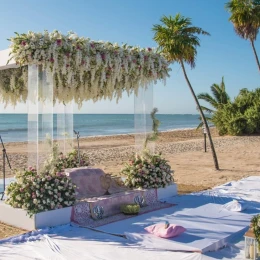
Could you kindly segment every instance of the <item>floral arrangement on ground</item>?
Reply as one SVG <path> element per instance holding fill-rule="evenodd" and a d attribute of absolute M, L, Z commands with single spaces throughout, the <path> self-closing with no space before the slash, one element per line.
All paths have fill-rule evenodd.
<path fill-rule="evenodd" d="M 44 211 L 52 210 L 72 206 L 76 200 L 76 191 L 77 187 L 72 183 L 70 178 L 65 175 L 64 170 L 68 168 L 75 168 L 89 165 L 88 157 L 85 153 L 81 153 L 79 158 L 77 150 L 73 150 L 67 154 L 59 153 L 59 147 L 57 144 L 53 146 L 53 150 L 49 157 L 46 161 L 42 170 L 38 172 L 31 166 L 29 170 L 17 171 L 15 177 L 16 181 L 10 184 L 7 188 L 6 192 L 7 198 L 5 202 L 13 207 L 25 209 L 29 216 Z"/>
<path fill-rule="evenodd" d="M 170 165 L 168 164 L 167 160 L 164 159 L 161 154 L 157 154 L 153 155 L 148 153 L 144 153 L 141 155 L 137 155 L 139 154 L 134 155 L 132 159 L 127 163 L 125 165 L 121 172 L 126 178 L 125 183 L 128 187 L 135 188 L 157 188 L 164 187 L 174 182 L 173 176 L 173 172 Z"/>
<path fill-rule="evenodd" d="M 260 249 L 260 214 L 259 214 L 255 216 L 251 219 L 251 221 L 252 229 L 256 238 L 256 239 L 258 243 L 259 251 Z"/>
<path fill-rule="evenodd" d="M 49 162 L 49 165 L 53 165 L 54 166 L 52 170 L 52 172 L 62 172 L 66 169 L 71 168 L 76 168 L 80 167 L 89 166 L 89 159 L 86 153 L 80 153 L 80 155 L 78 155 L 78 151 L 76 150 L 72 150 L 72 151 L 68 153 L 65 156 L 63 153 L 59 153 L 58 157 L 56 159 L 55 156 L 51 156 L 51 162 Z"/>
<path fill-rule="evenodd" d="M 44 31 L 44 33 L 35 33 L 30 31 L 26 34 L 20 34 L 16 33 L 15 37 L 10 37 L 11 45 L 11 58 L 22 68 L 0 71 L 0 95 L 5 102 L 11 102 L 15 105 L 19 101 L 26 100 L 27 93 L 28 71 L 28 65 L 40 65 L 54 80 L 54 99 L 66 103 L 74 99 L 79 104 L 86 100 L 91 100 L 95 101 L 105 98 L 121 98 L 124 89 L 129 94 L 133 91 L 137 92 L 140 86 L 145 87 L 159 79 L 165 81 L 169 71 L 170 71 L 169 64 L 162 55 L 157 52 L 157 49 L 151 48 L 143 48 L 132 46 L 125 44 L 121 46 L 109 42 L 97 41 L 93 41 L 88 38 L 78 37 L 75 33 L 69 32 L 66 36 L 56 30 L 51 33 Z"/>
<path fill-rule="evenodd" d="M 15 177 L 16 181 L 10 184 L 7 188 L 6 192 L 7 198 L 5 202 L 13 207 L 17 208 L 21 208 L 27 211 L 28 215 L 31 216 L 37 213 L 71 206 L 75 203 L 76 197 L 76 187 L 71 181 L 65 174 L 61 172 L 57 172 L 56 174 L 37 174 L 36 170 L 32 168 L 28 168 L 30 169 L 19 172 L 17 172 Z"/>

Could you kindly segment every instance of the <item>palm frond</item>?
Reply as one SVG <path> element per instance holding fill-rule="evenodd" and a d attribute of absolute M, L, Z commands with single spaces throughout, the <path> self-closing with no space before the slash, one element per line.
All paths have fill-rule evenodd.
<path fill-rule="evenodd" d="M 169 62 L 179 62 L 183 61 L 189 64 L 193 69 L 195 66 L 196 57 L 197 53 L 197 49 L 200 45 L 200 40 L 198 35 L 210 35 L 209 33 L 198 27 L 192 26 L 191 19 L 183 17 L 180 13 L 175 16 L 164 16 L 160 19 L 161 23 L 154 25 L 152 29 L 155 33 L 153 39 L 157 42 L 159 46 L 159 50 L 165 57 Z"/>
<path fill-rule="evenodd" d="M 201 93 L 197 95 L 197 98 L 206 101 L 204 102 L 208 102 L 212 107 L 216 108 L 218 107 L 218 103 L 210 94 L 206 93 Z"/>

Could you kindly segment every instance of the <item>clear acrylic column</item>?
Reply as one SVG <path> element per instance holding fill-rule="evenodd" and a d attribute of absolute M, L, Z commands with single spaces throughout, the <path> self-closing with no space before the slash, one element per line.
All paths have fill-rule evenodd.
<path fill-rule="evenodd" d="M 60 152 L 64 153 L 62 154 L 66 154 L 69 152 L 73 149 L 73 110 L 74 102 L 72 101 L 65 104 L 66 103 L 59 103 L 55 105 L 55 111 L 57 115 L 57 133 L 56 131 L 57 138 L 56 138 L 58 143 Z"/>
<path fill-rule="evenodd" d="M 146 88 L 139 88 L 138 92 L 135 96 L 134 100 L 135 106 L 135 113 L 134 117 L 135 127 L 135 144 L 136 152 L 141 154 L 145 147 L 146 139 L 148 136 L 152 134 L 152 123 L 151 113 L 153 109 L 153 85 L 151 84 Z M 155 143 L 153 142 L 148 142 L 146 148 L 151 153 L 153 154 L 155 149 Z"/>
<path fill-rule="evenodd" d="M 34 65 L 30 65 L 28 68 L 28 136 L 28 165 L 36 168 L 38 172 L 42 171 L 44 167 L 44 163 L 49 157 L 52 151 L 53 139 L 53 83 L 52 74 L 48 73 L 40 66 Z"/>

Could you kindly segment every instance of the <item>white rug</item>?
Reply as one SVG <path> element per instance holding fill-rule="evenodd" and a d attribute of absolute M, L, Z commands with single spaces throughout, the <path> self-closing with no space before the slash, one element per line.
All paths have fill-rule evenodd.
<path fill-rule="evenodd" d="M 124 232 L 128 231 L 132 236 L 131 240 L 92 231 L 87 229 L 67 226 L 54 228 L 50 231 L 43 231 L 40 236 L 37 232 L 37 241 L 33 241 L 33 236 L 21 236 L 14 239 L 12 244 L 10 239 L 4 243 L 0 241 L 0 259 L 16 260 L 25 259 L 89 259 L 110 260 L 119 259 L 134 260 L 140 259 L 144 260 L 157 259 L 163 260 L 182 259 L 192 260 L 201 259 L 205 260 L 216 259 L 226 260 L 227 259 L 244 259 L 243 244 L 243 237 L 238 231 L 247 225 L 252 215 L 260 212 L 260 177 L 250 177 L 240 181 L 228 183 L 215 188 L 209 191 L 197 193 L 185 196 L 179 196 L 167 199 L 167 202 L 179 204 L 172 208 L 149 213 L 132 219 L 129 223 L 123 221 L 102 227 L 102 229 L 116 233 L 117 231 Z M 221 237 L 224 243 L 228 243 L 226 248 L 213 252 L 208 252 L 204 254 L 196 253 L 178 252 L 168 251 L 164 249 L 165 245 L 163 242 L 170 242 L 172 248 L 174 243 L 169 240 L 159 239 L 162 244 L 161 250 L 156 242 L 156 236 L 149 239 L 134 237 L 135 234 L 141 236 L 145 234 L 140 232 L 145 226 L 169 219 L 170 217 L 172 221 L 178 221 L 188 228 L 187 236 L 195 235 L 201 239 L 186 241 L 181 241 L 181 236 L 174 242 L 185 246 L 190 242 L 189 246 L 196 248 L 200 247 L 200 240 L 204 244 L 203 248 L 206 248 L 202 237 L 205 237 L 211 246 Z M 248 202 L 249 206 L 247 211 L 241 213 L 225 211 L 221 205 L 222 205 L 234 199 Z M 232 237 L 231 235 L 232 228 L 236 236 Z"/>

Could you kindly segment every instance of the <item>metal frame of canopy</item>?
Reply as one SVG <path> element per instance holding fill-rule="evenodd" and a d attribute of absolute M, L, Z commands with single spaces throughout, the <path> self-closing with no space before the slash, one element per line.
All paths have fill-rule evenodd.
<path fill-rule="evenodd" d="M 71 147 L 73 136 L 73 102 L 66 104 L 62 103 L 56 104 L 54 110 L 53 101 L 53 82 L 52 75 L 49 75 L 46 71 L 41 69 L 41 66 L 33 65 L 28 65 L 28 95 L 27 99 L 28 125 L 28 166 L 35 166 L 37 170 L 41 169 L 45 160 L 51 152 L 53 140 L 58 138 L 61 151 L 66 153 Z M 135 107 L 135 140 L 136 150 L 138 151 L 142 150 L 144 141 L 148 133 L 152 131 L 152 121 L 150 117 L 150 113 L 153 107 L 153 87 L 152 84 L 147 88 L 140 88 L 138 93 L 135 97 L 134 105 Z M 6 64 L 9 58 L 10 49 L 0 51 L 0 70 L 4 70 L 18 67 L 14 60 L 10 60 L 7 66 Z M 56 125 L 54 122 L 54 114 L 57 114 Z M 49 138 L 49 145 L 44 139 Z M 54 133 L 54 129 L 58 129 L 56 133 Z M 44 97 L 44 99 L 38 97 L 40 96 Z M 149 147 L 152 149 L 155 147 Z"/>

